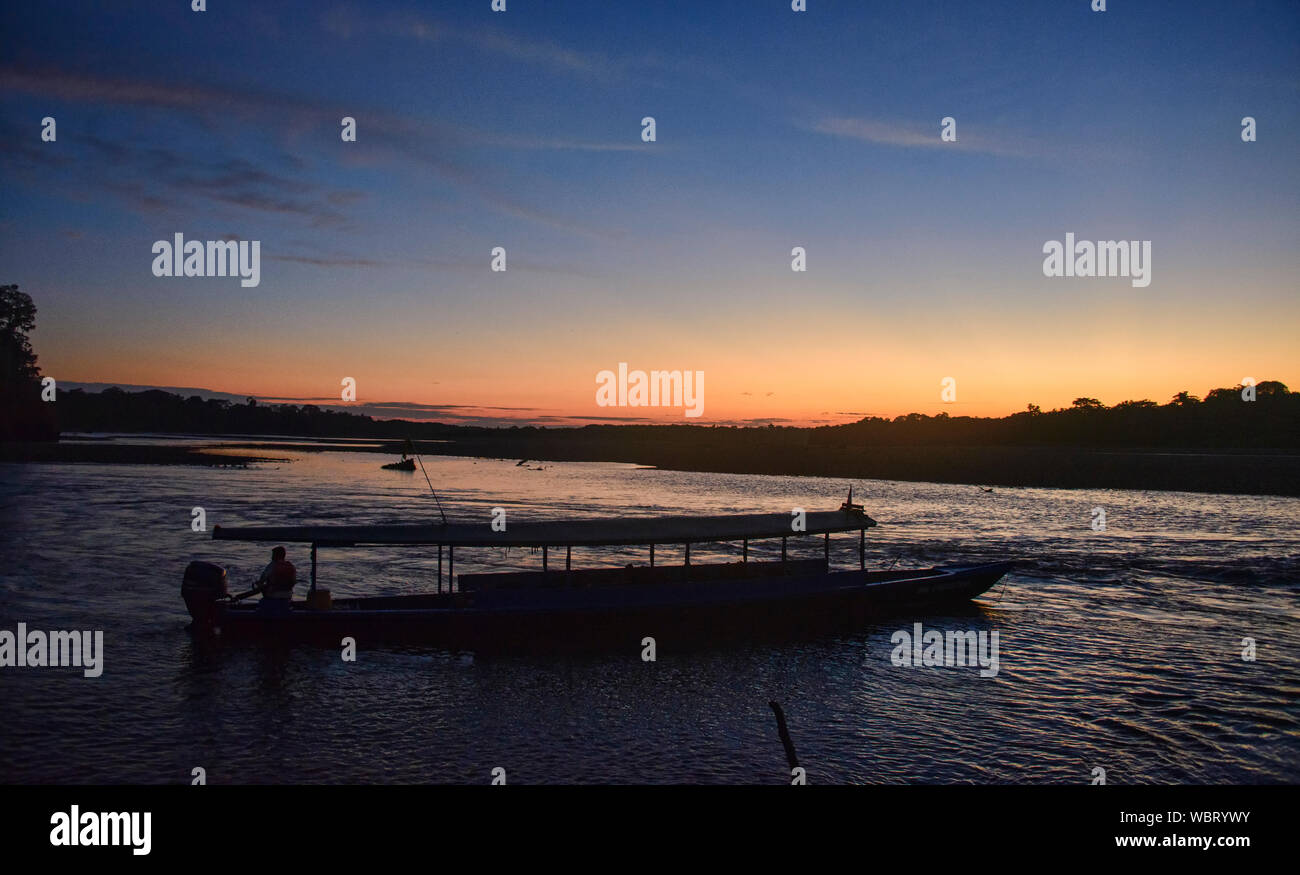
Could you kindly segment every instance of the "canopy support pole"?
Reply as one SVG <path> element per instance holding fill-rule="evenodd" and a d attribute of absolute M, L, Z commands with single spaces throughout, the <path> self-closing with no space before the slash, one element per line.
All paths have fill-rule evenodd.
<path fill-rule="evenodd" d="M 859 546 L 860 560 L 860 570 L 865 571 L 865 529 L 860 529 L 860 542 Z"/>
<path fill-rule="evenodd" d="M 438 550 L 437 577 L 436 591 L 440 594 L 442 591 L 442 580 L 443 576 L 442 559 L 442 544 L 438 543 Z"/>
<path fill-rule="evenodd" d="M 311 592 L 315 593 L 317 586 L 317 543 L 313 541 L 311 544 L 310 558 L 311 556 L 311 573 L 310 586 Z"/>
<path fill-rule="evenodd" d="M 653 543 L 649 545 L 649 551 L 650 567 L 654 567 L 655 563 L 654 554 L 654 550 L 655 546 Z"/>
<path fill-rule="evenodd" d="M 748 557 L 748 539 L 744 539 L 742 542 L 742 563 L 747 563 Z"/>
<path fill-rule="evenodd" d="M 781 560 L 784 565 L 787 559 L 787 536 L 782 536 L 782 540 L 781 542 L 782 546 L 781 551 Z"/>
<path fill-rule="evenodd" d="M 543 549 L 543 570 L 544 574 L 548 572 L 548 547 L 544 545 L 542 549 Z"/>
<path fill-rule="evenodd" d="M 826 532 L 824 539 L 824 559 L 829 569 L 830 540 L 830 533 Z"/>
<path fill-rule="evenodd" d="M 454 582 L 454 546 L 448 544 L 448 562 L 447 589 L 448 593 L 452 593 Z"/>
<path fill-rule="evenodd" d="M 565 569 L 568 573 L 571 569 L 571 545 L 566 545 L 566 552 Z"/>

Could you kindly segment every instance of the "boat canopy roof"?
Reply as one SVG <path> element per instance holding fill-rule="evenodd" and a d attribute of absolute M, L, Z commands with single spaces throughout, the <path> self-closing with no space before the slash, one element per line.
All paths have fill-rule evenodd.
<path fill-rule="evenodd" d="M 662 543 L 699 543 L 861 531 L 878 524 L 866 514 L 841 511 L 807 511 L 804 530 L 792 531 L 793 514 L 777 513 L 716 516 L 635 517 L 509 522 L 506 531 L 492 531 L 490 518 L 478 523 L 418 523 L 350 526 L 346 525 L 229 527 L 213 526 L 214 540 L 309 543 L 325 546 L 393 545 L 504 546 L 539 547 L 558 546 L 639 545 Z"/>

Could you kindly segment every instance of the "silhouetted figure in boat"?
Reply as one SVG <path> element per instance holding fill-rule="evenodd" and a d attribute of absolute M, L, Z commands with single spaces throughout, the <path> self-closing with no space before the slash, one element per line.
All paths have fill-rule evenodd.
<path fill-rule="evenodd" d="M 849 491 L 847 500 L 841 505 L 840 510 L 848 514 L 858 516 L 865 516 L 865 508 L 864 504 L 853 502 L 853 490 L 851 485 Z"/>
<path fill-rule="evenodd" d="M 258 609 L 263 613 L 276 614 L 289 613 L 293 590 L 296 584 L 296 567 L 286 559 L 286 549 L 282 546 L 277 546 L 272 551 L 272 558 L 259 577 L 255 585 L 255 590 L 261 592 L 263 597 Z"/>

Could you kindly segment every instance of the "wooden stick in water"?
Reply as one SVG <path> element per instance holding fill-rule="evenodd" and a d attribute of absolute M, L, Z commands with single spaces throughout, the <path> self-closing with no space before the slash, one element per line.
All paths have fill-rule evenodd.
<path fill-rule="evenodd" d="M 772 699 L 769 704 L 775 714 L 779 735 L 785 750 L 789 767 L 792 770 L 798 767 L 798 762 L 796 752 L 790 736 L 783 711 L 779 703 Z"/>

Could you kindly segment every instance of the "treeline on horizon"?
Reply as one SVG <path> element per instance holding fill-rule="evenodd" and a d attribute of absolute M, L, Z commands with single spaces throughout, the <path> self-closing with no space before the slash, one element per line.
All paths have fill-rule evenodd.
<path fill-rule="evenodd" d="M 510 445 L 512 454 L 531 438 L 580 442 L 679 445 L 701 444 L 792 445 L 811 447 L 913 446 L 1032 446 L 1300 449 L 1300 395 L 1275 380 L 1256 384 L 1254 401 L 1243 400 L 1244 386 L 1211 390 L 1203 399 L 1182 391 L 1164 405 L 1148 400 L 1122 402 L 1108 408 L 1096 399 L 1078 398 L 1069 408 L 1043 411 L 1031 404 L 1026 411 L 999 418 L 912 414 L 892 418 L 870 417 L 852 423 L 818 427 L 606 424 L 571 427 L 508 426 L 492 427 L 377 418 L 312 405 L 239 403 L 152 390 L 128 392 L 112 387 L 101 392 L 59 391 L 56 408 L 59 429 L 66 432 L 138 432 L 429 440 Z"/>
<path fill-rule="evenodd" d="M 28 335 L 35 327 L 36 308 L 31 298 L 13 285 L 0 285 L 0 441 L 55 441 L 61 432 L 140 432 L 444 441 L 462 453 L 516 455 L 534 447 L 557 457 L 645 458 L 648 450 L 725 459 L 729 453 L 782 457 L 786 447 L 816 447 L 839 450 L 869 447 L 966 446 L 1044 446 L 1215 449 L 1300 449 L 1300 395 L 1279 381 L 1262 381 L 1253 387 L 1253 401 L 1243 386 L 1213 389 L 1202 399 L 1183 391 L 1162 405 L 1150 400 L 1126 401 L 1108 408 L 1095 398 L 1076 398 L 1070 408 L 1043 411 L 1031 403 L 1025 411 L 999 418 L 912 414 L 891 418 L 869 417 L 853 423 L 819 427 L 606 424 L 571 427 L 504 426 L 494 427 L 388 420 L 311 405 L 241 403 L 151 390 L 128 392 L 113 387 L 94 394 L 81 389 L 56 391 L 55 402 L 43 401 L 42 375 Z"/>

